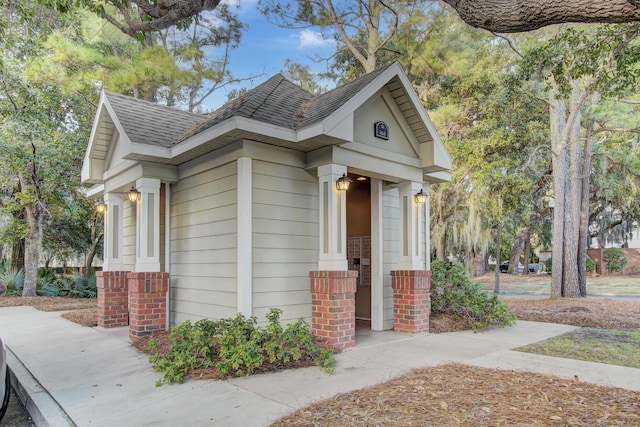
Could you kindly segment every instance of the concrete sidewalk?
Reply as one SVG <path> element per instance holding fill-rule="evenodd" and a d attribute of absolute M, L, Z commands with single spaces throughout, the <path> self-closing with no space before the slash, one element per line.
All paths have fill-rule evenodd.
<path fill-rule="evenodd" d="M 227 381 L 187 381 L 183 384 L 154 386 L 160 374 L 154 373 L 146 355 L 140 353 L 127 342 L 127 329 L 109 330 L 84 327 L 61 318 L 59 312 L 47 313 L 28 307 L 0 308 L 0 331 L 10 350 L 9 363 L 20 394 L 37 425 L 66 426 L 172 426 L 176 425 L 263 426 L 285 414 L 317 400 L 382 382 L 414 368 L 457 362 L 480 366 L 531 371 L 573 378 L 575 374 L 583 381 L 626 388 L 640 391 L 640 369 L 636 369 L 534 355 L 510 351 L 514 347 L 538 341 L 573 330 L 572 326 L 521 321 L 515 326 L 481 333 L 463 332 L 432 335 L 407 336 L 389 332 L 362 331 L 357 334 L 357 346 L 337 356 L 336 374 L 328 375 L 314 367 L 234 379 Z"/>

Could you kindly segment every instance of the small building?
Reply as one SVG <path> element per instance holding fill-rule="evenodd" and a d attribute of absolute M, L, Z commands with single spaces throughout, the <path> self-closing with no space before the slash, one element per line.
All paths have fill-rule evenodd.
<path fill-rule="evenodd" d="M 272 306 L 283 310 L 282 320 L 295 321 L 302 316 L 311 322 L 313 331 L 338 347 L 353 346 L 355 318 L 369 319 L 371 330 L 395 330 L 414 333 L 428 330 L 429 244 L 429 202 L 425 203 L 431 184 L 450 180 L 451 159 L 400 64 L 394 63 L 316 97 L 277 74 L 208 116 L 190 113 L 104 91 L 101 95 L 82 169 L 82 182 L 94 184 L 89 193 L 106 204 L 103 272 L 98 273 L 100 325 L 106 327 L 128 325 L 133 336 L 187 320 L 228 318 L 240 313 L 262 319 Z"/>

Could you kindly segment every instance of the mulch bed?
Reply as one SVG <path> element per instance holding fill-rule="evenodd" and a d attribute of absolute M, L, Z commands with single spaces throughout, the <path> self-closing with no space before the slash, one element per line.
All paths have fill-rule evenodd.
<path fill-rule="evenodd" d="M 93 298 L 54 297 L 39 296 L 33 297 L 27 297 L 11 295 L 0 296 L 0 307 L 25 306 L 31 306 L 42 311 L 62 311 L 83 309 L 96 307 L 97 299 Z"/>
<path fill-rule="evenodd" d="M 409 374 L 378 385 L 335 396 L 297 411 L 275 422 L 272 426 L 475 426 L 591 426 L 640 425 L 640 393 L 617 388 L 602 387 L 573 380 L 562 379 L 552 376 L 450 364 L 432 368 L 416 370 Z"/>
<path fill-rule="evenodd" d="M 635 329 L 640 328 L 640 302 L 604 299 L 565 298 L 559 299 L 537 299 L 503 298 L 509 308 L 516 316 L 520 320 L 567 324 L 582 327 L 589 327 L 605 329 Z"/>

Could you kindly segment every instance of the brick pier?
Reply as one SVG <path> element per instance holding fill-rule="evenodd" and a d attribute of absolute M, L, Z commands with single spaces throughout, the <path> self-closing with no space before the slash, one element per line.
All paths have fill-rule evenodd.
<path fill-rule="evenodd" d="M 358 271 L 311 271 L 309 274 L 311 281 L 312 305 L 312 320 L 311 327 L 313 335 L 324 339 L 335 348 L 340 350 L 355 345 L 355 296 Z"/>
<path fill-rule="evenodd" d="M 398 270 L 396 271 L 391 271 L 392 282 L 392 286 L 394 297 L 394 331 L 402 333 L 416 334 L 417 333 L 428 332 L 429 328 L 430 304 L 430 291 L 431 271 L 425 270 Z"/>

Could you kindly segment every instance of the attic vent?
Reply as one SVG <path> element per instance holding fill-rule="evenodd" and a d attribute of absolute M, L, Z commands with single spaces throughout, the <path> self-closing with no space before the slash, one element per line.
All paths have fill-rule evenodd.
<path fill-rule="evenodd" d="M 381 121 L 378 121 L 374 123 L 374 136 L 381 139 L 388 140 L 389 138 L 389 130 L 388 126 L 385 122 Z"/>

